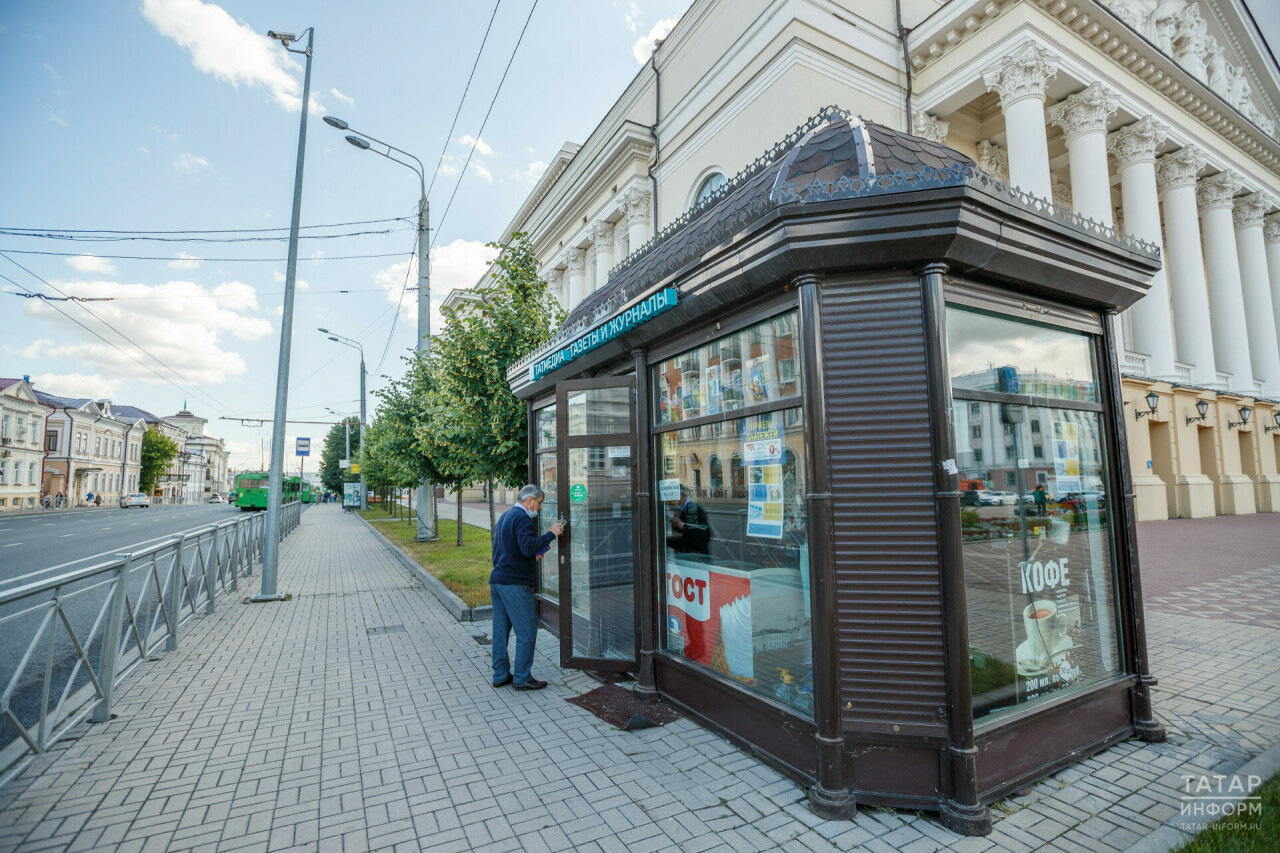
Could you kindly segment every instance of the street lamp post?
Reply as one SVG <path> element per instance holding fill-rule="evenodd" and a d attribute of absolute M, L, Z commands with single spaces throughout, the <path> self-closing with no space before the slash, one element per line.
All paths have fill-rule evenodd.
<path fill-rule="evenodd" d="M 357 349 L 360 353 L 360 427 L 361 449 L 365 448 L 366 428 L 366 369 L 363 349 L 360 342 L 331 333 L 326 329 L 320 328 L 319 331 L 328 335 L 330 340 Z M 360 474 L 361 500 L 361 510 L 368 510 L 365 480 L 365 475 L 362 468 Z M 350 461 L 350 450 L 348 441 L 347 456 Z"/>
<path fill-rule="evenodd" d="M 307 38 L 306 50 L 296 50 L 289 46 L 299 39 L 291 33 L 268 32 L 268 37 L 280 41 L 287 52 L 306 55 L 300 125 L 282 319 L 273 425 L 271 456 L 268 481 L 268 500 L 263 558 L 261 590 L 249 600 L 256 602 L 282 601 L 286 597 L 277 591 L 279 549 L 281 534 L 284 452 L 292 327 L 297 261 L 302 187 L 314 34 L 314 29 L 309 27 L 303 33 Z"/>
<path fill-rule="evenodd" d="M 333 116 L 325 116 L 324 121 L 331 126 L 342 131 L 351 130 L 352 134 L 345 137 L 350 144 L 362 150 L 370 150 L 414 171 L 420 179 L 420 198 L 418 216 L 418 253 L 419 265 L 418 298 L 418 336 L 415 350 L 425 356 L 430 350 L 429 204 L 427 198 L 424 169 L 420 160 L 415 156 L 369 135 L 352 129 L 346 121 Z M 429 541 L 438 538 L 436 507 L 434 485 L 425 477 L 418 486 L 416 541 Z M 392 156 L 392 150 L 413 160 L 416 166 Z M 372 147 L 371 142 L 384 147 L 386 152 Z"/>

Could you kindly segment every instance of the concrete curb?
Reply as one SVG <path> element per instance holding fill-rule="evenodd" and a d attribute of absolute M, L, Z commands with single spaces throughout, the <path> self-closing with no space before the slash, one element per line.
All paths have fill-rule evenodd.
<path fill-rule="evenodd" d="M 1123 853 L 1164 853 L 1178 848 L 1195 837 L 1173 823 L 1176 818 L 1171 818 L 1150 835 L 1127 848 Z M 1238 776 L 1256 775 L 1260 777 L 1264 782 L 1280 772 L 1280 743 L 1276 743 L 1231 774 Z M 1242 795 L 1228 802 L 1237 804 L 1243 800 Z"/>
<path fill-rule="evenodd" d="M 474 622 L 492 620 L 492 605 L 468 607 L 463 600 L 445 586 L 443 582 L 427 571 L 366 519 L 355 513 L 360 520 L 383 541 L 385 546 L 400 563 L 423 582 L 424 586 L 438 599 L 449 613 L 459 622 Z"/>

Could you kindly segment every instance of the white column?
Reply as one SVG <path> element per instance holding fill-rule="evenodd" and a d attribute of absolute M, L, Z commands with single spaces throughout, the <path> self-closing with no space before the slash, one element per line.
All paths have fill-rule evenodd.
<path fill-rule="evenodd" d="M 584 249 L 574 247 L 569 249 L 567 253 L 568 285 L 568 307 L 571 309 L 579 303 L 588 293 L 585 277 L 586 261 L 586 253 Z"/>
<path fill-rule="evenodd" d="M 1000 98 L 1005 123 L 1011 185 L 1042 198 L 1051 199 L 1052 194 L 1048 155 L 1044 105 L 1046 85 L 1058 72 L 1058 60 L 1033 42 L 1027 42 L 1013 54 L 1004 58 L 1001 63 L 984 72 L 983 79 L 987 89 L 996 91 Z"/>
<path fill-rule="evenodd" d="M 615 227 L 613 223 L 604 221 L 597 221 L 591 228 L 592 245 L 595 255 L 595 268 L 596 276 L 595 281 L 590 284 L 593 291 L 601 288 L 607 283 L 609 272 L 613 264 L 614 234 Z"/>
<path fill-rule="evenodd" d="M 1093 219 L 1110 227 L 1113 223 L 1106 136 L 1108 119 L 1117 109 L 1118 101 L 1115 95 L 1095 82 L 1082 91 L 1049 108 L 1047 114 L 1050 122 L 1062 127 L 1068 151 L 1073 209 L 1077 214 Z"/>
<path fill-rule="evenodd" d="M 628 232 L 630 253 L 634 253 L 652 239 L 650 213 L 651 195 L 650 191 L 637 188 L 633 188 L 626 194 L 626 225 Z"/>
<path fill-rule="evenodd" d="M 1275 204 L 1274 199 L 1262 192 L 1256 192 L 1235 200 L 1233 214 L 1253 377 L 1264 382 L 1264 394 L 1274 398 L 1280 391 L 1280 345 L 1277 340 L 1277 327 L 1269 277 L 1266 248 L 1263 235 L 1263 217 L 1266 211 Z"/>
<path fill-rule="evenodd" d="M 1166 264 L 1172 297 L 1173 316 L 1179 360 L 1190 365 L 1192 384 L 1210 386 L 1216 381 L 1216 368 L 1200 233 L 1200 227 L 1195 188 L 1197 174 L 1207 162 L 1196 146 L 1188 146 L 1157 158 L 1156 172 L 1163 210 Z"/>
<path fill-rule="evenodd" d="M 1123 218 L 1127 232 L 1158 246 L 1162 243 L 1159 201 L 1155 170 L 1155 150 L 1167 139 L 1168 127 L 1150 117 L 1145 117 L 1137 122 L 1110 134 L 1106 145 L 1116 158 L 1121 184 Z M 1173 323 L 1170 311 L 1167 271 L 1169 259 L 1166 255 L 1160 270 L 1153 275 L 1147 295 L 1130 309 L 1134 349 L 1149 356 L 1149 373 L 1151 377 L 1169 380 L 1175 376 L 1174 363 Z"/>
<path fill-rule="evenodd" d="M 1264 216 L 1264 240 L 1266 244 L 1266 249 L 1271 293 L 1274 316 L 1278 335 L 1280 335 L 1280 213 Z M 1270 395 L 1275 396 L 1274 389 L 1269 389 Z"/>
<path fill-rule="evenodd" d="M 1247 326 L 1233 220 L 1233 197 L 1241 189 L 1241 180 L 1234 172 L 1225 171 L 1199 181 L 1197 186 L 1210 306 L 1215 360 L 1218 370 L 1231 374 L 1231 390 L 1252 393 L 1253 384 Z"/>

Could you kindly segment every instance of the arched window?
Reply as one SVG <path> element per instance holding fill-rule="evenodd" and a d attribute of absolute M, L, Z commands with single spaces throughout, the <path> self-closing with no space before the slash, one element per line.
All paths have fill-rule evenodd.
<path fill-rule="evenodd" d="M 707 176 L 699 187 L 694 202 L 695 206 L 701 203 L 717 190 L 724 186 L 727 182 L 726 177 L 721 173 L 717 172 Z"/>
<path fill-rule="evenodd" d="M 712 455 L 709 461 L 709 466 L 711 497 L 716 498 L 724 498 L 724 473 L 722 461 L 718 456 Z"/>

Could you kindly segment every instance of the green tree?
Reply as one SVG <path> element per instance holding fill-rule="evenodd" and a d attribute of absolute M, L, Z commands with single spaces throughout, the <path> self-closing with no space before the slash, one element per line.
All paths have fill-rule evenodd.
<path fill-rule="evenodd" d="M 321 457 L 321 482 L 326 489 L 340 496 L 343 492 L 343 484 L 349 482 L 357 482 L 360 478 L 339 467 L 339 461 L 346 458 L 346 423 L 350 428 L 351 453 L 353 458 L 358 460 L 360 443 L 359 418 L 349 417 L 342 422 L 331 427 L 326 437 Z"/>
<path fill-rule="evenodd" d="M 143 433 L 141 452 L 139 483 L 139 490 L 145 494 L 152 494 L 159 478 L 167 468 L 179 451 L 179 447 L 174 440 L 154 429 L 148 429 Z"/>

